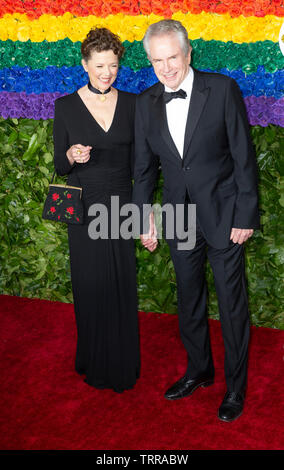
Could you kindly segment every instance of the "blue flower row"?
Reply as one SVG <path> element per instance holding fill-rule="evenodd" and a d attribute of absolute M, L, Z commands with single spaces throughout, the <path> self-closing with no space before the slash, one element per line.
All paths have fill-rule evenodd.
<path fill-rule="evenodd" d="M 82 66 L 69 67 L 65 66 L 58 68 L 54 66 L 49 66 L 44 69 L 32 69 L 28 67 L 16 67 L 0 69 L 0 91 L 13 92 L 25 92 L 28 94 L 52 93 L 56 92 L 63 93 L 71 93 L 87 83 L 88 78 Z M 247 75 L 241 70 L 235 70 L 221 69 L 220 73 L 232 77 L 237 81 L 244 96 L 271 96 L 279 100 L 284 94 L 284 70 L 280 70 L 274 73 L 266 73 L 264 66 L 259 66 L 256 73 Z M 122 66 L 119 71 L 115 86 L 120 89 L 135 93 L 139 93 L 150 86 L 156 83 L 157 79 L 152 67 L 143 68 L 135 73 L 131 68 Z"/>

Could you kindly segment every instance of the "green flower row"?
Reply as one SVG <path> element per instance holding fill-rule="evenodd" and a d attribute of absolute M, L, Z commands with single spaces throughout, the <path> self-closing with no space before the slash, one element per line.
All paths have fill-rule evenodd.
<path fill-rule="evenodd" d="M 193 53 L 192 56 L 192 63 L 196 68 L 205 69 L 209 69 L 217 71 L 226 68 L 230 70 L 241 69 L 247 73 L 251 73 L 256 72 L 258 65 L 264 66 L 268 73 L 273 73 L 284 68 L 284 58 L 278 44 L 271 41 L 260 41 L 253 43 L 241 43 L 214 41 L 216 40 L 206 41 L 202 39 L 192 40 Z M 29 41 L 25 42 L 6 40 L 8 41 L 0 41 L 0 56 L 1 68 L 9 68 L 16 65 L 22 67 L 28 66 L 33 69 L 37 69 L 44 68 L 51 65 L 59 67 L 79 65 L 81 62 L 81 42 L 73 42 L 68 38 L 55 42 L 49 42 L 45 40 L 38 43 Z M 150 66 L 141 41 L 133 41 L 135 42 L 124 41 L 126 52 L 120 64 L 127 66 L 136 71 L 144 67 Z"/>

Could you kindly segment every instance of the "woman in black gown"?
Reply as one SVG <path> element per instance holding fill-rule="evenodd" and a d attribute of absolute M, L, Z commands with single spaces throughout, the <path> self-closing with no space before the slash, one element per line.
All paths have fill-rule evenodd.
<path fill-rule="evenodd" d="M 133 387 L 140 372 L 136 278 L 135 248 L 133 239 L 111 238 L 109 226 L 107 239 L 90 237 L 88 233 L 88 225 L 94 218 L 88 214 L 89 207 L 95 203 L 103 204 L 110 210 L 111 196 L 119 196 L 119 207 L 131 201 L 131 163 L 134 133 L 135 95 L 117 90 L 111 86 L 117 76 L 118 64 L 124 49 L 118 37 L 105 28 L 97 28 L 90 31 L 82 46 L 82 64 L 89 77 L 89 84 L 69 95 L 57 99 L 55 103 L 54 134 L 54 159 L 56 171 L 60 175 L 68 174 L 68 184 L 82 187 L 82 197 L 85 214 L 84 225 L 68 225 L 68 231 L 72 284 L 77 331 L 77 346 L 75 368 L 78 373 L 86 375 L 85 382 L 97 388 L 110 388 L 119 392 Z"/>

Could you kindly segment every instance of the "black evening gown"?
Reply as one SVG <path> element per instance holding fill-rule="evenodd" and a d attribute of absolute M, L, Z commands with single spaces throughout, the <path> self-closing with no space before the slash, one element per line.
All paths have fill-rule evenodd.
<path fill-rule="evenodd" d="M 131 201 L 132 186 L 131 180 L 132 155 L 134 131 L 135 94 L 119 91 L 115 113 L 110 129 L 106 133 L 90 113 L 77 92 L 57 99 L 55 103 L 54 136 L 54 157 L 56 172 L 61 175 L 68 174 L 68 184 L 83 187 L 82 196 L 85 214 L 83 225 L 68 225 L 68 234 L 70 255 L 71 275 L 77 331 L 77 344 L 75 368 L 78 373 L 86 375 L 85 382 L 97 388 L 110 388 L 120 392 L 133 387 L 140 373 L 135 248 L 133 237 L 128 240 L 121 238 L 93 239 L 88 236 L 88 224 L 97 217 L 88 215 L 89 206 L 95 203 L 103 204 L 110 209 L 111 196 L 119 196 L 119 207 Z M 90 145 L 92 148 L 89 161 L 84 164 L 70 164 L 66 155 L 66 150 L 75 144 Z"/>

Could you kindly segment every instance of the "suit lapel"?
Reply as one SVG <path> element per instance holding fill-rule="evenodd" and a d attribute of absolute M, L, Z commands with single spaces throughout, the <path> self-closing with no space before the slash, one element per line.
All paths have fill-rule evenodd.
<path fill-rule="evenodd" d="M 164 86 L 162 84 L 158 84 L 161 85 L 156 89 L 156 93 L 152 95 L 153 99 L 153 108 L 154 112 L 153 115 L 154 123 L 158 123 L 160 132 L 163 139 L 170 150 L 180 162 L 181 161 L 181 157 L 171 136 L 168 126 L 165 103 L 163 97 Z"/>
<path fill-rule="evenodd" d="M 211 88 L 207 88 L 201 73 L 197 70 L 194 69 L 194 77 L 192 90 L 185 132 L 183 158 L 185 158 L 193 135 L 207 100 Z M 163 97 L 164 85 L 158 83 L 152 94 L 153 104 L 153 115 L 154 123 L 158 123 L 161 135 L 173 155 L 181 162 L 182 159 L 172 138 L 168 126 L 166 108 Z"/>
<path fill-rule="evenodd" d="M 206 87 L 203 78 L 199 72 L 194 69 L 194 76 L 192 92 L 191 97 L 188 114 L 186 126 L 185 133 L 184 147 L 183 158 L 185 158 L 194 132 L 203 110 L 209 94 L 210 89 Z"/>

